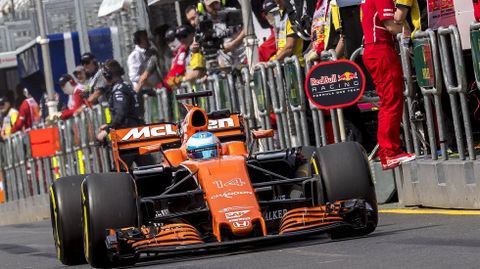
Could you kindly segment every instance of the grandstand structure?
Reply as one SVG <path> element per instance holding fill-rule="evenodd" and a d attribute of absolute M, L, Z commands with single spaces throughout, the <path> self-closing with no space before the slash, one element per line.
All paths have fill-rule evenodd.
<path fill-rule="evenodd" d="M 37 17 L 34 0 L 0 0 L 0 52 L 13 51 L 31 41 L 39 35 Z M 84 9 L 81 11 L 85 16 L 85 23 L 84 27 L 88 30 L 101 27 L 118 27 L 121 39 L 122 47 L 125 51 L 121 55 L 126 55 L 132 49 L 131 34 L 139 27 L 137 19 L 138 17 L 136 6 L 136 1 L 132 1 L 128 10 L 120 12 L 116 12 L 104 17 L 98 17 L 98 11 L 103 0 L 82 0 Z M 78 19 L 75 8 L 75 1 L 69 0 L 42 0 L 45 12 L 47 34 L 70 32 L 77 31 L 78 27 L 77 22 L 82 21 Z"/>

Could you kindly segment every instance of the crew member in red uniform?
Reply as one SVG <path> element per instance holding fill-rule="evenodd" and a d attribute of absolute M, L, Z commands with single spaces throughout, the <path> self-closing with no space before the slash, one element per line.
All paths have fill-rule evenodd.
<path fill-rule="evenodd" d="M 34 99 L 26 88 L 23 90 L 23 94 L 26 98 L 21 104 L 19 110 L 18 117 L 13 127 L 12 128 L 11 133 L 14 133 L 18 131 L 22 131 L 30 128 L 35 124 L 40 123 L 40 111 L 38 103 Z"/>
<path fill-rule="evenodd" d="M 65 94 L 69 95 L 70 97 L 67 105 L 67 109 L 63 110 L 60 114 L 56 114 L 60 119 L 65 120 L 74 116 L 81 112 L 84 107 L 90 107 L 89 103 L 82 95 L 83 89 L 82 85 L 78 84 L 71 75 L 65 74 L 60 77 L 59 82 L 60 85 Z"/>
<path fill-rule="evenodd" d="M 395 8 L 395 4 L 393 0 L 366 0 L 361 4 L 362 18 L 362 26 L 364 34 L 364 51 L 363 60 L 366 67 L 373 79 L 381 102 L 380 110 L 378 116 L 378 128 L 377 135 L 378 143 L 380 148 L 378 154 L 384 170 L 394 168 L 407 161 L 413 160 L 416 156 L 402 151 L 400 141 L 400 126 L 403 110 L 403 79 L 402 68 L 394 46 L 394 36 L 402 32 L 403 22 L 394 20 Z"/>
<path fill-rule="evenodd" d="M 194 28 L 189 25 L 182 25 L 176 28 L 175 33 L 174 33 L 175 38 L 167 37 L 167 39 L 173 39 L 171 43 L 175 44 L 176 42 L 180 43 L 174 57 L 170 71 L 164 79 L 164 83 L 170 88 L 177 86 L 181 83 L 186 71 L 186 61 L 189 47 L 193 41 Z M 165 34 L 168 35 L 172 35 L 171 31 L 170 33 Z"/>
<path fill-rule="evenodd" d="M 474 14 L 475 19 L 478 23 L 480 20 L 480 4 L 479 0 L 472 0 L 473 4 Z"/>

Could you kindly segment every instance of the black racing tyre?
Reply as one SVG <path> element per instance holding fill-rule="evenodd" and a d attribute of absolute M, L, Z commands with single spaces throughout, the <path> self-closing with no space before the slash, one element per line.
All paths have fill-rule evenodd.
<path fill-rule="evenodd" d="M 358 198 L 364 199 L 372 206 L 373 211 L 369 218 L 367 227 L 359 230 L 354 230 L 352 235 L 365 235 L 374 231 L 378 222 L 378 209 L 375 190 L 367 157 L 365 152 L 361 145 L 355 142 L 347 142 L 343 143 L 328 145 L 317 149 L 317 158 L 319 172 L 323 181 L 324 193 L 326 201 L 333 202 L 339 200 Z M 332 234 L 332 237 L 338 237 L 343 235 L 337 234 Z"/>
<path fill-rule="evenodd" d="M 108 256 L 105 242 L 106 236 L 106 229 L 124 228 L 127 227 L 138 226 L 137 196 L 135 183 L 132 177 L 126 173 L 106 173 L 102 174 L 93 174 L 86 177 L 82 185 L 82 204 L 83 214 L 82 218 L 84 247 L 85 256 L 88 262 L 92 267 L 103 268 L 133 264 L 135 260 L 125 260 L 121 263 L 110 261 Z"/>
<path fill-rule="evenodd" d="M 81 204 L 81 184 L 86 175 L 77 175 L 60 178 L 51 185 L 50 190 L 50 209 L 53 234 L 57 252 L 58 259 L 65 265 L 74 265 L 86 263 L 83 250 L 82 227 L 82 222 L 81 217 L 82 213 Z"/>

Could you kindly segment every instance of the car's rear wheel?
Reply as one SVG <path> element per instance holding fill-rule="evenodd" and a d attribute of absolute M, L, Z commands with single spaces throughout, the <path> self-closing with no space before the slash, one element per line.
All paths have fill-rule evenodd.
<path fill-rule="evenodd" d="M 106 236 L 106 229 L 111 229 L 138 226 L 137 194 L 134 180 L 128 173 L 106 173 L 104 174 L 94 174 L 87 176 L 82 185 L 82 205 L 83 215 L 82 220 L 83 228 L 84 250 L 86 259 L 91 266 L 102 268 L 134 263 L 135 258 L 118 263 L 117 261 L 111 261 L 108 256 L 105 242 Z"/>
<path fill-rule="evenodd" d="M 82 229 L 81 214 L 82 216 L 81 201 L 81 184 L 86 175 L 79 175 L 75 176 L 62 177 L 53 183 L 50 188 L 50 209 L 53 234 L 57 252 L 58 259 L 65 265 L 74 265 L 86 263 L 83 251 Z"/>
<path fill-rule="evenodd" d="M 317 149 L 317 155 L 316 157 L 317 165 L 313 165 L 315 172 L 320 173 L 323 183 L 325 201 L 331 202 L 348 199 L 364 199 L 373 209 L 370 213 L 367 226 L 361 229 L 356 229 L 348 233 L 341 231 L 332 233 L 332 237 L 339 237 L 347 235 L 365 235 L 374 231 L 378 222 L 378 211 L 375 190 L 367 157 L 365 152 L 361 145 L 355 142 L 347 142 L 343 143 L 328 145 Z"/>

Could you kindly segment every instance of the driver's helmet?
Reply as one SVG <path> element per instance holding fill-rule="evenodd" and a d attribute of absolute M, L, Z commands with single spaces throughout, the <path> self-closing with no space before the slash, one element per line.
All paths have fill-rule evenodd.
<path fill-rule="evenodd" d="M 186 148 L 187 152 L 187 157 L 192 160 L 205 160 L 207 159 L 218 158 L 220 153 L 220 142 L 218 138 L 214 134 L 210 132 L 200 132 L 196 133 L 188 139 Z"/>

